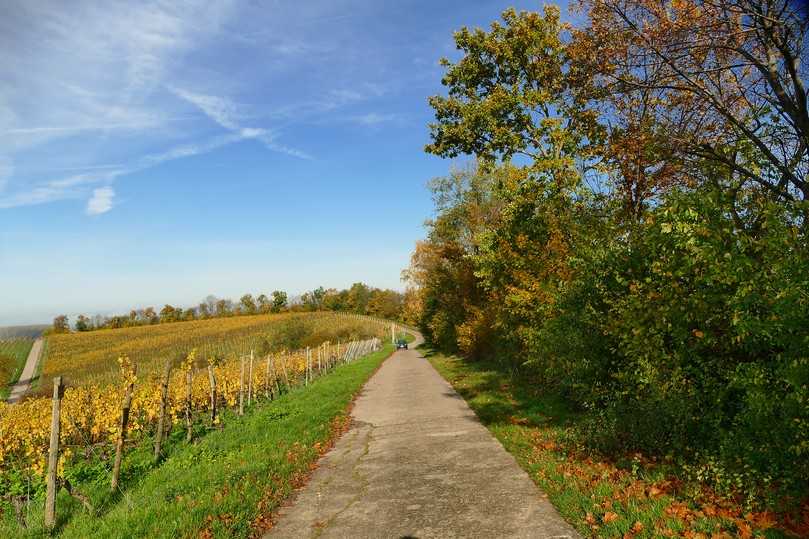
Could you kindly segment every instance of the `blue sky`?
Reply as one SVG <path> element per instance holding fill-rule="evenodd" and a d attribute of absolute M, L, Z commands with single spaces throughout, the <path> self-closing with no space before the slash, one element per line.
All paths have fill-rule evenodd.
<path fill-rule="evenodd" d="M 298 1 L 117 3 L 6 1 L 0 24 L 0 183 L 0 325 L 46 322 L 58 313 L 116 313 L 132 307 L 195 304 L 210 292 L 223 298 L 282 289 L 294 294 L 319 286 L 344 287 L 361 280 L 375 286 L 402 289 L 400 275 L 432 209 L 426 181 L 447 172 L 452 163 L 424 154 L 431 114 L 426 97 L 441 92 L 439 57 L 455 55 L 451 32 L 463 26 L 486 26 L 514 1 Z M 516 2 L 518 8 L 539 9 L 537 2 Z"/>

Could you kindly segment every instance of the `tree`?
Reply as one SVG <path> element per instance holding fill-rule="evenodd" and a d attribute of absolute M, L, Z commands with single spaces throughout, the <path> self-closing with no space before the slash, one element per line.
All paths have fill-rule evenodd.
<path fill-rule="evenodd" d="M 349 289 L 347 296 L 347 308 L 352 312 L 360 314 L 367 314 L 367 308 L 370 297 L 370 288 L 365 284 L 361 282 L 354 283 Z"/>
<path fill-rule="evenodd" d="M 217 306 L 218 298 L 213 295 L 209 295 L 201 302 L 207 305 L 207 312 L 211 315 L 217 312 Z"/>
<path fill-rule="evenodd" d="M 422 307 L 424 303 L 421 289 L 414 286 L 408 286 L 403 297 L 403 303 L 401 316 L 401 320 L 405 323 L 416 327 L 420 324 L 423 317 Z"/>
<path fill-rule="evenodd" d="M 371 291 L 368 303 L 368 314 L 376 317 L 388 319 L 399 319 L 402 311 L 403 301 L 403 295 L 393 290 L 384 290 L 375 288 Z"/>
<path fill-rule="evenodd" d="M 599 59 L 599 78 L 595 81 L 607 91 L 628 96 L 649 95 L 656 122 L 669 139 L 672 151 L 691 164 L 696 173 L 701 162 L 710 162 L 729 171 L 724 188 L 734 195 L 754 187 L 781 201 L 806 200 L 809 195 L 809 119 L 806 88 L 807 32 L 809 21 L 800 10 L 800 3 L 783 0 L 681 0 L 657 3 L 640 0 L 586 0 L 591 26 L 579 33 L 585 55 Z"/>
<path fill-rule="evenodd" d="M 148 307 L 144 309 L 143 315 L 145 320 L 147 324 L 155 324 L 159 323 L 159 319 L 153 307 Z"/>
<path fill-rule="evenodd" d="M 224 299 L 216 300 L 215 309 L 216 316 L 222 317 L 225 316 L 230 316 L 232 313 L 232 305 L 230 301 Z"/>
<path fill-rule="evenodd" d="M 55 317 L 53 321 L 52 330 L 53 333 L 69 333 L 70 329 L 68 318 L 66 315 L 60 315 Z"/>
<path fill-rule="evenodd" d="M 282 310 L 286 309 L 288 300 L 287 293 L 279 290 L 276 290 L 271 293 L 272 300 L 271 309 L 272 313 L 277 313 L 282 311 Z"/>
<path fill-rule="evenodd" d="M 303 293 L 301 300 L 305 310 L 312 311 L 322 310 L 323 306 L 323 303 L 326 293 L 325 289 L 321 286 L 311 291 Z"/>
<path fill-rule="evenodd" d="M 266 314 L 270 312 L 271 308 L 271 304 L 269 298 L 263 293 L 258 296 L 257 301 L 257 305 L 259 312 Z"/>
<path fill-rule="evenodd" d="M 98 314 L 97 314 L 92 317 L 92 326 L 96 329 L 104 328 L 107 322 L 107 318 L 105 316 Z"/>
<path fill-rule="evenodd" d="M 182 315 L 182 319 L 186 321 L 196 320 L 196 312 L 194 308 L 188 308 L 183 311 Z"/>
<path fill-rule="evenodd" d="M 198 314 L 199 319 L 207 319 L 211 317 L 211 312 L 207 303 L 202 302 L 197 306 Z"/>
<path fill-rule="evenodd" d="M 432 96 L 428 101 L 435 111 L 436 121 L 430 125 L 432 142 L 425 147 L 426 151 L 443 157 L 454 157 L 464 154 L 475 155 L 485 165 L 519 156 L 527 157 L 533 170 L 545 179 L 564 187 L 575 185 L 579 179 L 578 169 L 589 164 L 594 157 L 597 143 L 603 139 L 603 128 L 597 123 L 597 112 L 586 107 L 582 97 L 589 79 L 570 58 L 561 33 L 566 28 L 560 21 L 559 8 L 547 5 L 543 14 L 508 10 L 503 13 L 504 24 L 492 23 L 490 31 L 462 29 L 455 34 L 456 47 L 465 55 L 457 64 L 443 58 L 440 63 L 448 69 L 441 82 L 448 88 L 448 96 Z"/>
<path fill-rule="evenodd" d="M 75 326 L 76 331 L 80 332 L 89 331 L 92 329 L 92 325 L 91 320 L 87 317 L 82 314 L 77 317 Z"/>
<path fill-rule="evenodd" d="M 348 290 L 339 290 L 333 289 L 327 289 L 323 301 L 323 309 L 331 311 L 348 311 Z"/>
<path fill-rule="evenodd" d="M 160 323 L 166 323 L 176 321 L 178 316 L 177 309 L 167 303 L 161 310 L 159 314 L 160 316 Z"/>
<path fill-rule="evenodd" d="M 476 256 L 480 251 L 483 233 L 495 227 L 503 202 L 495 194 L 494 185 L 510 180 L 506 171 L 485 172 L 472 167 L 452 171 L 448 177 L 434 179 L 430 184 L 438 214 L 437 218 L 427 223 L 428 235 L 426 240 L 417 242 L 409 269 L 402 273 L 411 288 L 417 288 L 421 304 L 417 307 L 411 305 L 409 311 L 419 315 L 417 324 L 430 341 L 447 350 L 456 351 L 460 348 L 469 353 L 479 352 L 473 343 L 486 341 L 486 332 L 482 331 L 473 337 L 472 328 L 485 327 L 491 311 L 496 306 L 482 288 L 476 272 Z"/>
<path fill-rule="evenodd" d="M 240 299 L 240 303 L 242 314 L 255 314 L 257 309 L 256 302 L 251 294 L 244 294 Z"/>

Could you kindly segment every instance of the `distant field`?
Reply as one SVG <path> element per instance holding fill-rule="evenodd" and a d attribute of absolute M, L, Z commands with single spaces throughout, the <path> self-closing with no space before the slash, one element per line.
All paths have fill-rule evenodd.
<path fill-rule="evenodd" d="M 0 327 L 0 340 L 5 340 L 19 338 L 35 338 L 41 336 L 44 330 L 48 329 L 50 325 L 28 325 L 26 326 L 8 326 Z"/>
<path fill-rule="evenodd" d="M 118 379 L 119 371 L 117 360 L 121 355 L 126 355 L 137 365 L 139 377 L 158 373 L 166 360 L 184 356 L 193 348 L 199 349 L 198 361 L 201 366 L 209 354 L 221 355 L 247 352 L 251 349 L 261 352 L 315 346 L 326 340 L 336 341 L 371 336 L 371 332 L 378 332 L 367 322 L 330 313 L 296 313 L 222 318 L 49 336 L 38 390 L 42 395 L 50 391 L 52 377 L 62 374 L 69 385 L 104 384 Z M 381 336 L 383 330 L 381 326 L 377 329 Z"/>
<path fill-rule="evenodd" d="M 22 371 L 25 361 L 33 343 L 33 340 L 25 338 L 0 340 L 0 400 L 6 399 L 14 382 L 18 379 Z"/>

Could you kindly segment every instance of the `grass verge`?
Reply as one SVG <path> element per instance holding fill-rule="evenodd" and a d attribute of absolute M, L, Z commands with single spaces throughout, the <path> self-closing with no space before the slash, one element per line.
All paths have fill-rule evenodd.
<path fill-rule="evenodd" d="M 0 341 L 0 400 L 7 399 L 13 386 L 19 379 L 23 370 L 27 357 L 33 344 L 33 340 L 29 339 L 13 339 L 15 340 Z"/>
<path fill-rule="evenodd" d="M 191 445 L 184 445 L 181 432 L 172 433 L 168 458 L 158 467 L 150 469 L 149 442 L 128 453 L 125 462 L 122 494 L 109 495 L 105 484 L 79 484 L 80 489 L 91 498 L 96 509 L 93 515 L 83 511 L 79 503 L 62 491 L 57 504 L 58 521 L 55 535 L 62 537 L 259 537 L 271 524 L 272 512 L 303 483 L 318 459 L 348 425 L 350 403 L 363 385 L 394 348 L 389 343 L 378 352 L 337 368 L 332 373 L 317 379 L 307 388 L 296 389 L 273 401 L 256 405 L 242 417 L 224 415 L 224 429 L 209 432 Z M 40 519 L 30 523 L 25 535 L 41 537 L 44 533 Z M 11 515 L 5 515 L 0 534 L 11 529 Z M 42 508 L 38 505 L 35 518 L 40 518 Z"/>
<path fill-rule="evenodd" d="M 570 410 L 560 398 L 539 393 L 535 386 L 489 363 L 472 362 L 422 349 L 430 362 L 467 402 L 485 425 L 545 493 L 566 520 L 576 527 L 585 537 L 613 537 L 634 538 L 657 537 L 723 538 L 738 537 L 746 538 L 761 537 L 773 538 L 802 536 L 809 528 L 809 513 L 792 515 L 775 515 L 770 512 L 749 512 L 731 500 L 722 499 L 697 483 L 686 481 L 672 474 L 672 466 L 645 460 L 640 454 L 613 460 L 589 451 L 576 438 L 576 424 L 583 416 Z"/>

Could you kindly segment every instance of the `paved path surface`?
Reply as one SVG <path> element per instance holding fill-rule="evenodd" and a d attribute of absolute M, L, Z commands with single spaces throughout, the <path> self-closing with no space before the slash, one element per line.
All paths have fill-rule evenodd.
<path fill-rule="evenodd" d="M 365 387 L 353 410 L 354 425 L 321 461 L 319 467 L 291 505 L 282 509 L 276 526 L 267 534 L 266 538 L 437 538 L 478 537 L 570 538 L 579 536 L 558 514 L 527 475 L 480 422 L 465 402 L 417 351 L 399 351 L 386 361 Z"/>
<path fill-rule="evenodd" d="M 35 375 L 37 366 L 41 352 L 43 342 L 43 338 L 37 338 L 34 342 L 28 356 L 24 367 L 19 379 L 12 389 L 7 402 L 12 404 L 17 402 L 23 397 L 29 388 L 32 381 Z"/>

